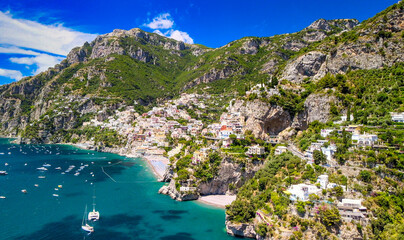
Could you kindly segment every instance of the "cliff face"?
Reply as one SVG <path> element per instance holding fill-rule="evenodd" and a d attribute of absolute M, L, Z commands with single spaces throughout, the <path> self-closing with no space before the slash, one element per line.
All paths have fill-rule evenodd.
<path fill-rule="evenodd" d="M 236 189 L 242 186 L 245 180 L 253 177 L 256 172 L 261 168 L 263 162 L 257 162 L 245 164 L 235 163 L 231 158 L 225 157 L 221 163 L 217 176 L 210 180 L 209 181 L 200 183 L 198 187 L 198 190 L 201 195 L 210 195 L 214 194 L 223 195 L 230 192 L 229 185 L 232 184 Z"/>
<path fill-rule="evenodd" d="M 168 168 L 164 177 L 162 181 L 170 183 L 162 187 L 159 191 L 160 195 L 161 194 L 169 195 L 172 199 L 179 201 L 183 201 L 194 200 L 198 199 L 200 195 L 222 195 L 230 193 L 234 193 L 228 188 L 231 183 L 236 189 L 242 186 L 246 180 L 251 178 L 261 167 L 263 163 L 258 161 L 256 162 L 244 164 L 235 162 L 229 157 L 224 157 L 220 164 L 219 169 L 217 173 L 214 178 L 209 180 L 205 182 L 199 182 L 196 190 L 189 192 L 182 192 L 177 190 L 175 185 L 175 181 L 174 179 L 176 176 L 170 168 Z"/>
<path fill-rule="evenodd" d="M 290 113 L 279 106 L 263 102 L 257 99 L 253 101 L 236 100 L 228 110 L 228 111 L 234 113 L 239 112 L 245 120 L 245 130 L 251 131 L 258 138 L 269 140 L 270 135 L 277 135 L 286 129 L 291 127 L 299 130 L 307 128 L 308 124 L 316 120 L 325 123 L 330 119 L 330 103 L 338 101 L 334 96 L 322 94 L 311 94 L 306 99 L 304 103 L 304 108 L 303 112 L 298 113 L 292 117 Z"/>

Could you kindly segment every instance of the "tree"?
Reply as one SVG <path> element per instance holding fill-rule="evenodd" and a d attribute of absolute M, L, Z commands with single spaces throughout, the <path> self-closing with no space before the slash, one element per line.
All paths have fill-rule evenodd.
<path fill-rule="evenodd" d="M 273 87 L 277 86 L 278 84 L 278 80 L 276 76 L 273 77 L 271 82 Z"/>
<path fill-rule="evenodd" d="M 337 208 L 334 207 L 330 208 L 324 205 L 323 205 L 319 207 L 319 213 L 320 221 L 327 227 L 336 225 L 340 223 L 341 221 L 341 217 L 339 212 Z"/>
<path fill-rule="evenodd" d="M 326 162 L 326 158 L 325 154 L 321 153 L 323 152 L 319 150 L 315 150 L 313 153 L 313 157 L 315 164 L 319 165 L 321 164 L 325 164 Z"/>
<path fill-rule="evenodd" d="M 299 201 L 298 200 L 296 207 L 297 210 L 299 214 L 303 214 L 301 215 L 305 214 L 305 202 Z"/>
<path fill-rule="evenodd" d="M 336 197 L 339 198 L 343 196 L 343 188 L 341 186 L 337 186 L 333 188 L 333 190 L 335 194 Z"/>
<path fill-rule="evenodd" d="M 370 183 L 371 179 L 371 174 L 370 172 L 366 170 L 361 170 L 363 171 L 360 171 L 359 175 L 359 179 L 365 182 Z"/>

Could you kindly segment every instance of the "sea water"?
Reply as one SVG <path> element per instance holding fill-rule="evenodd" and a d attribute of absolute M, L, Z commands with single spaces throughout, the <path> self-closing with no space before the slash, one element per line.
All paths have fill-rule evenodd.
<path fill-rule="evenodd" d="M 9 139 L 0 139 L 0 170 L 6 170 L 8 175 L 0 177 L 0 196 L 5 196 L 5 199 L 0 199 L 0 239 L 109 239 L 161 239 L 165 240 L 174 239 L 232 239 L 225 232 L 225 210 L 212 207 L 195 202 L 177 202 L 167 196 L 158 194 L 158 189 L 164 184 L 158 182 L 145 162 L 138 158 L 128 158 L 113 154 L 83 150 L 63 145 L 21 145 L 11 144 Z M 95 232 L 89 235 L 81 229 L 86 204 L 90 212 L 93 207 L 93 199 L 95 195 L 95 207 L 101 216 L 99 221 L 89 223 L 94 226 Z M 47 172 L 36 169 L 50 163 Z M 68 171 L 69 167 L 74 165 L 73 169 Z M 26 193 L 21 192 L 25 189 Z"/>

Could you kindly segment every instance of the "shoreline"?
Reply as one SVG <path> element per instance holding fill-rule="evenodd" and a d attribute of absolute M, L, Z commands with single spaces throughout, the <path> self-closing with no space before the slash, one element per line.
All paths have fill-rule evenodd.
<path fill-rule="evenodd" d="M 225 206 L 230 204 L 236 199 L 236 195 L 205 195 L 207 196 L 202 196 L 197 199 L 196 201 L 207 205 L 212 206 L 223 209 L 225 209 Z"/>
<path fill-rule="evenodd" d="M 151 171 L 158 182 L 163 178 L 165 171 L 168 167 L 167 164 L 163 163 L 162 159 L 164 158 L 168 163 L 169 161 L 170 160 L 162 156 L 159 160 L 158 156 L 150 155 L 151 156 L 146 156 L 138 154 L 133 154 L 123 153 L 118 150 L 120 149 L 114 148 L 108 148 L 101 151 L 99 152 L 104 152 L 111 153 L 130 158 L 140 158 L 147 163 L 148 166 Z M 65 143 L 60 143 L 60 145 L 66 145 L 76 147 L 80 149 L 86 150 L 95 151 L 91 146 L 83 144 Z M 165 167 L 164 171 L 157 169 L 155 165 L 153 165 L 152 161 L 156 161 L 160 162 L 165 165 Z"/>
<path fill-rule="evenodd" d="M 145 155 L 124 153 L 120 149 L 114 148 L 106 148 L 98 152 L 103 152 L 115 154 L 126 157 L 131 158 L 140 158 L 147 163 L 148 168 L 150 169 L 157 182 L 162 180 L 169 163 L 169 158 L 159 155 L 151 155 L 143 156 Z M 201 204 L 216 208 L 225 209 L 225 206 L 230 204 L 236 199 L 236 195 L 204 195 L 206 196 L 201 196 L 195 201 Z M 94 151 L 98 150 L 93 149 L 91 145 L 84 144 L 64 143 L 55 143 L 58 145 L 65 145 L 74 147 L 85 150 Z"/>

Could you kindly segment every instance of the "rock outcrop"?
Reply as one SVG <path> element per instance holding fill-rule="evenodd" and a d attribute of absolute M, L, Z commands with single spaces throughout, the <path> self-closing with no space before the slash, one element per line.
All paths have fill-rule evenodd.
<path fill-rule="evenodd" d="M 226 221 L 226 232 L 231 235 L 237 237 L 252 238 L 256 238 L 257 234 L 255 231 L 253 223 L 233 223 L 229 221 Z"/>
<path fill-rule="evenodd" d="M 305 101 L 304 106 L 305 108 L 304 113 L 304 117 L 303 117 L 307 123 L 310 123 L 314 121 L 318 121 L 324 123 L 326 123 L 329 119 L 330 121 L 330 103 L 338 101 L 337 100 L 335 96 L 333 96 L 325 94 L 310 94 Z"/>
<path fill-rule="evenodd" d="M 261 168 L 263 162 L 258 162 L 250 163 L 246 165 L 239 163 L 234 162 L 231 158 L 225 157 L 221 163 L 218 173 L 213 179 L 199 184 L 198 190 L 201 195 L 214 195 L 218 194 L 221 195 L 226 194 L 229 190 L 229 184 L 233 184 L 235 188 L 241 187 L 245 181 L 253 177 L 256 172 Z"/>
<path fill-rule="evenodd" d="M 325 72 L 320 70 L 325 62 L 327 55 L 321 52 L 317 51 L 313 51 L 303 55 L 294 60 L 286 66 L 284 71 L 282 75 L 282 78 L 295 83 L 302 83 L 303 80 L 308 77 L 312 77 L 316 79 L 323 77 L 325 74 Z"/>
<path fill-rule="evenodd" d="M 185 201 L 196 200 L 200 197 L 199 196 L 198 192 L 185 192 L 177 191 L 175 184 L 175 180 L 172 179 L 169 184 L 164 186 L 159 189 L 158 193 L 166 195 L 168 195 L 173 199 L 179 201 Z"/>

